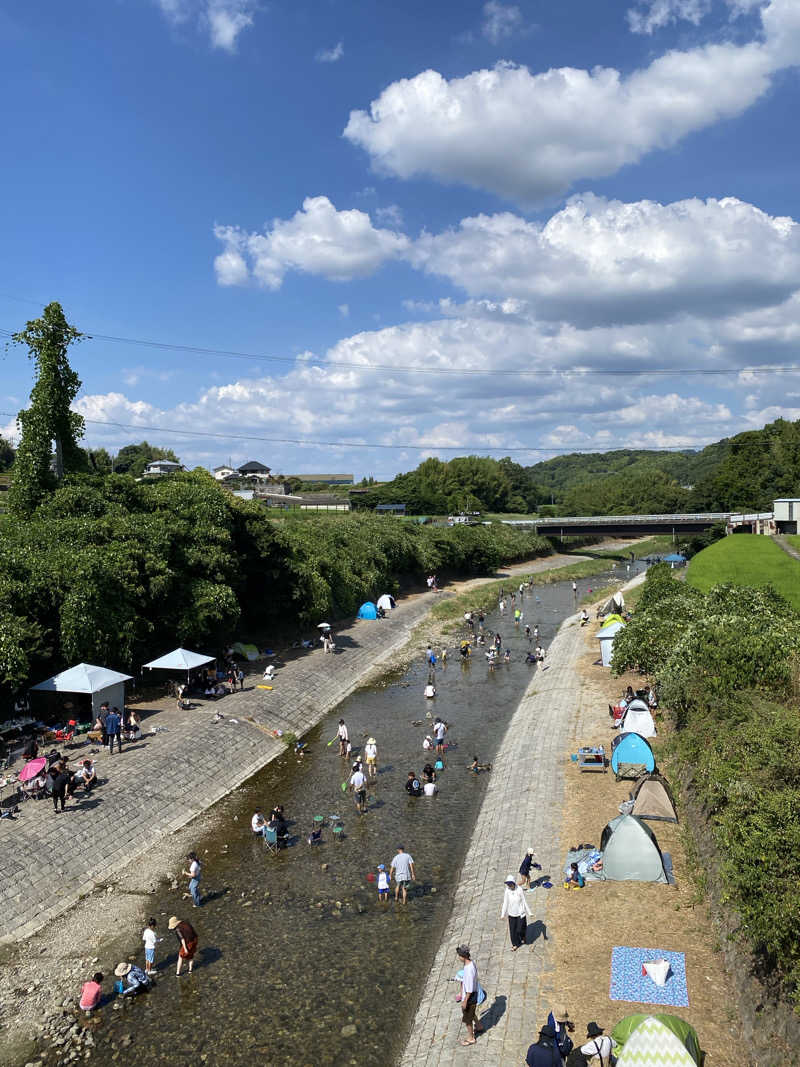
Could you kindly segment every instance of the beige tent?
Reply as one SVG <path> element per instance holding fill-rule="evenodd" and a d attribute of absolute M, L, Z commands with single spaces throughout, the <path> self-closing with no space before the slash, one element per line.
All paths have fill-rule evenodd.
<path fill-rule="evenodd" d="M 660 775 L 648 775 L 641 778 L 630 795 L 634 805 L 631 814 L 647 820 L 679 822 L 670 790 L 665 780 Z"/>

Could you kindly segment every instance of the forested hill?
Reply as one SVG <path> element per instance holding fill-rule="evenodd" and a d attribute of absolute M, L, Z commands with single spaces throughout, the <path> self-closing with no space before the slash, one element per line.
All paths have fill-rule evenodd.
<path fill-rule="evenodd" d="M 418 468 L 381 485 L 372 486 L 354 498 L 354 504 L 370 510 L 378 504 L 405 503 L 409 513 L 438 515 L 460 511 L 590 514 L 657 513 L 680 511 L 768 510 L 777 496 L 800 496 L 800 422 L 777 421 L 762 428 L 718 441 L 699 451 L 664 452 L 626 449 L 591 454 L 571 453 L 524 468 L 511 460 L 469 456 L 445 462 L 433 458 L 425 460 Z"/>

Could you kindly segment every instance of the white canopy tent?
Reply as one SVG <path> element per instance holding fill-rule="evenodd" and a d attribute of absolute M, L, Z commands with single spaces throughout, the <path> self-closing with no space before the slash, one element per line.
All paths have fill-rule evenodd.
<path fill-rule="evenodd" d="M 599 630 L 596 636 L 600 643 L 600 647 L 602 663 L 603 667 L 609 667 L 611 663 L 614 639 L 620 630 L 624 629 L 624 623 L 612 622 Z"/>
<path fill-rule="evenodd" d="M 93 716 L 97 714 L 102 703 L 107 702 L 123 711 L 125 696 L 125 681 L 132 680 L 132 676 L 119 673 L 109 669 L 84 663 L 81 663 L 32 687 L 32 691 L 83 694 L 91 695 Z"/>
<path fill-rule="evenodd" d="M 188 681 L 190 671 L 214 662 L 215 658 L 181 648 L 172 651 L 144 665 L 145 669 L 179 670 L 186 671 Z"/>
<path fill-rule="evenodd" d="M 395 605 L 395 599 L 390 595 L 385 593 L 377 600 L 376 607 L 388 612 L 393 609 Z"/>

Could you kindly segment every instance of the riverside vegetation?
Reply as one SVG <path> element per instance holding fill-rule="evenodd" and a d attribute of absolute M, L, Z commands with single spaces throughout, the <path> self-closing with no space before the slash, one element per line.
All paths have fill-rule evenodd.
<path fill-rule="evenodd" d="M 126 669 L 175 644 L 217 647 L 238 630 L 283 630 L 353 614 L 361 602 L 398 589 L 403 578 L 437 571 L 471 575 L 492 574 L 501 563 L 552 553 L 547 539 L 501 526 L 453 527 L 416 526 L 373 515 L 352 515 L 332 522 L 323 517 L 274 524 L 261 504 L 239 500 L 219 487 L 207 472 L 194 471 L 146 484 L 126 475 L 71 475 L 24 518 L 7 515 L 0 519 L 0 693 L 8 704 L 14 689 L 33 676 L 83 660 Z"/>
<path fill-rule="evenodd" d="M 615 640 L 613 668 L 616 673 L 638 668 L 658 679 L 661 703 L 669 709 L 674 728 L 671 746 L 673 763 L 697 834 L 712 841 L 715 854 L 710 856 L 696 839 L 698 853 L 704 854 L 704 876 L 713 896 L 728 907 L 728 927 L 753 956 L 756 972 L 774 994 L 800 1010 L 800 724 L 797 713 L 800 693 L 800 616 L 775 590 L 721 584 L 705 592 L 678 581 L 665 564 L 650 569 L 634 618 Z"/>

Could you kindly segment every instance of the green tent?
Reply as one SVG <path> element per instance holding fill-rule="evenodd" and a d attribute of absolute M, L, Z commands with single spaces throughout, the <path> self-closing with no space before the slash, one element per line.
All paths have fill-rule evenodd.
<path fill-rule="evenodd" d="M 614 1028 L 611 1035 L 619 1047 L 617 1051 L 617 1067 L 633 1067 L 642 1063 L 658 1067 L 665 1064 L 674 1067 L 696 1067 L 701 1061 L 701 1053 L 698 1036 L 694 1028 L 679 1017 L 667 1014 L 659 1013 L 654 1015 L 632 1014 L 622 1019 Z"/>

